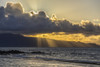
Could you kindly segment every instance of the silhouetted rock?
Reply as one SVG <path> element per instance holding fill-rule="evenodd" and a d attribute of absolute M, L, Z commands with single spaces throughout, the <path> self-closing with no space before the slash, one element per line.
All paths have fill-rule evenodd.
<path fill-rule="evenodd" d="M 26 53 L 21 51 L 15 50 L 3 51 L 1 51 L 0 49 L 0 55 L 4 55 L 15 54 L 19 54 Z"/>

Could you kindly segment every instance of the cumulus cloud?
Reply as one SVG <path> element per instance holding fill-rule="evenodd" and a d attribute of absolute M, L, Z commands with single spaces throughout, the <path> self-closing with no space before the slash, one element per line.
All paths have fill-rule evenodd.
<path fill-rule="evenodd" d="M 87 20 L 85 21 L 83 21 L 82 20 L 81 25 L 84 30 L 84 31 L 91 32 L 95 32 L 93 33 L 99 32 L 100 34 L 99 29 L 100 31 L 100 26 L 98 25 L 96 25 L 91 22 Z"/>
<path fill-rule="evenodd" d="M 6 7 L 0 7 L 0 31 L 4 32 L 8 32 L 23 33 L 39 33 L 54 32 L 69 32 L 76 33 L 74 32 L 80 33 L 80 32 L 84 33 L 82 32 L 96 33 L 100 30 L 100 26 L 99 25 L 95 25 L 91 22 L 87 21 L 82 21 L 80 25 L 78 24 L 74 25 L 76 24 L 73 24 L 70 22 L 66 20 L 51 20 L 51 19 L 47 17 L 47 15 L 44 11 L 40 11 L 36 14 L 33 12 L 28 13 L 24 12 L 24 10 L 21 4 L 19 3 L 8 3 L 7 2 Z M 31 13 L 31 17 L 30 15 Z"/>
<path fill-rule="evenodd" d="M 20 3 L 7 3 L 6 8 L 5 6 L 5 10 L 6 14 L 11 15 L 19 15 L 23 13 L 23 8 Z"/>
<path fill-rule="evenodd" d="M 51 25 L 54 23 L 50 23 L 52 22 L 48 19 L 50 18 L 47 18 L 45 12 L 44 11 L 40 11 L 39 13 L 32 16 L 29 15 L 29 13 L 25 13 L 23 9 L 23 8 L 20 3 L 7 3 L 6 7 L 4 8 L 5 7 L 0 7 L 0 30 L 3 31 L 14 31 L 29 32 L 40 32 L 38 31 L 39 29 L 42 33 L 42 31 L 47 29 L 47 30 L 51 28 L 53 27 Z"/>

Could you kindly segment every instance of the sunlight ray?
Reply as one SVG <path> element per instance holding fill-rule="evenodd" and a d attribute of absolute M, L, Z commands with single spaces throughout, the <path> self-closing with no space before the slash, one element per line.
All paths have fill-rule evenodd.
<path fill-rule="evenodd" d="M 48 39 L 46 39 L 47 43 L 48 43 L 49 47 L 57 47 L 56 43 L 52 40 Z"/>
<path fill-rule="evenodd" d="M 37 38 L 37 41 L 38 47 L 42 47 L 42 42 L 41 38 Z"/>

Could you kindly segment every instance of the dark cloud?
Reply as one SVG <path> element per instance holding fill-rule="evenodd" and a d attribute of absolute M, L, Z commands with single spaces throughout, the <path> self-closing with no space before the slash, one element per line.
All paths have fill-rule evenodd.
<path fill-rule="evenodd" d="M 7 3 L 6 7 L 4 8 L 5 7 L 0 7 L 0 31 L 3 32 L 9 32 L 24 33 L 38 33 L 42 32 L 40 33 L 53 32 L 69 32 L 76 33 L 74 32 L 80 33 L 87 32 L 91 33 L 91 32 L 95 33 L 99 31 L 100 30 L 100 26 L 99 25 L 95 25 L 91 22 L 86 21 L 82 21 L 80 25 L 78 24 L 75 25 L 66 20 L 53 20 L 53 21 L 49 18 L 47 16 L 45 12 L 43 11 L 39 11 L 36 15 L 34 12 L 26 13 L 25 13 L 23 8 L 21 4 L 19 3 Z M 29 15 L 32 14 L 32 16 Z"/>
<path fill-rule="evenodd" d="M 23 9 L 23 8 L 20 3 L 7 3 L 6 8 L 5 6 L 5 10 L 6 14 L 11 15 L 16 15 L 14 16 L 22 14 L 24 10 Z"/>
<path fill-rule="evenodd" d="M 0 7 L 0 21 L 2 21 L 5 17 L 5 11 L 4 7 Z"/>
<path fill-rule="evenodd" d="M 99 34 L 100 32 L 99 33 L 100 27 L 99 25 L 96 25 L 91 22 L 87 20 L 88 21 L 82 21 L 81 24 L 82 27 L 85 32 L 90 32 Z"/>

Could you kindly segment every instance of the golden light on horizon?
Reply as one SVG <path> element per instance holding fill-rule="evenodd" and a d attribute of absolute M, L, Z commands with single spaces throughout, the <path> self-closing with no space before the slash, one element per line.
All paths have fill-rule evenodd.
<path fill-rule="evenodd" d="M 41 38 L 45 38 L 49 45 L 54 47 L 55 46 L 56 46 L 54 42 L 52 40 L 66 41 L 78 42 L 87 43 L 95 43 L 99 45 L 100 45 L 100 41 L 99 43 L 100 39 L 100 35 L 96 35 L 86 36 L 85 35 L 81 33 L 75 34 L 67 34 L 63 32 L 59 32 L 61 33 L 46 33 L 33 35 L 23 35 L 26 37 L 32 37 Z M 50 41 L 50 39 L 51 39 L 51 40 Z"/>

